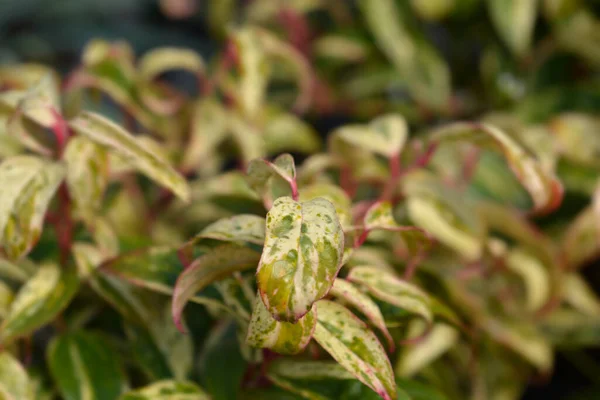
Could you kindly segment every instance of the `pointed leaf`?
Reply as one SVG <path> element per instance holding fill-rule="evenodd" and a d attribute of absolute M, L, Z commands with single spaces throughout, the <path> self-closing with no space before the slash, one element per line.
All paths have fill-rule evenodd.
<path fill-rule="evenodd" d="M 317 305 L 318 320 L 314 335 L 315 340 L 338 362 L 358 379 L 372 389 L 384 399 L 389 400 L 396 398 L 396 386 L 392 369 L 386 353 L 374 333 L 369 330 L 366 325 L 345 308 L 338 304 L 323 299 Z"/>
<path fill-rule="evenodd" d="M 498 31 L 500 36 L 506 43 L 512 52 L 516 55 L 521 57 L 525 55 L 530 48 L 536 16 L 537 0 L 487 0 L 488 7 L 492 21 Z"/>
<path fill-rule="evenodd" d="M 138 68 L 138 75 L 140 79 L 148 81 L 165 72 L 176 69 L 189 71 L 193 73 L 199 73 L 203 72 L 205 67 L 202 58 L 196 52 L 187 49 L 171 47 L 165 47 L 152 50 L 146 53 L 140 58 Z"/>
<path fill-rule="evenodd" d="M 280 322 L 274 319 L 268 311 L 260 297 L 257 296 L 248 331 L 246 341 L 250 346 L 258 348 L 268 348 L 280 354 L 292 355 L 301 352 L 311 340 L 316 323 L 316 313 L 313 309 L 297 321 L 293 323 L 289 322 Z"/>
<path fill-rule="evenodd" d="M 5 160 L 0 166 L 0 208 L 0 244 L 9 258 L 16 259 L 27 253 L 35 244 L 41 234 L 45 213 L 52 198 L 64 176 L 65 172 L 64 165 L 48 162 L 32 156 L 17 156 Z"/>
<path fill-rule="evenodd" d="M 296 182 L 296 171 L 293 157 L 288 154 L 283 154 L 278 157 L 272 162 L 262 159 L 256 159 L 251 161 L 247 169 L 248 181 L 251 188 L 261 195 L 265 197 L 269 182 L 274 177 L 279 177 L 288 183 L 293 194 L 297 191 Z"/>
<path fill-rule="evenodd" d="M 17 337 L 26 335 L 53 320 L 55 316 L 67 306 L 79 288 L 79 280 L 74 269 L 70 268 L 60 268 L 54 264 L 46 264 L 41 266 L 34 276 L 21 288 L 12 303 L 7 316 L 0 328 L 0 342 L 5 342 Z"/>
<path fill-rule="evenodd" d="M 300 204 L 288 197 L 282 197 L 277 199 L 267 216 L 266 239 L 257 274 L 258 287 L 265 305 L 274 318 L 281 321 L 295 322 L 312 308 L 312 304 L 327 294 L 341 266 L 342 254 L 344 247 L 344 235 L 333 205 L 324 198 L 318 198 Z"/>
<path fill-rule="evenodd" d="M 553 172 L 546 170 L 539 161 L 517 142 L 501 130 L 489 124 L 473 123 L 463 123 L 459 122 L 441 127 L 432 133 L 431 139 L 433 143 L 457 140 L 466 140 L 474 142 L 480 145 L 489 145 L 500 149 L 517 178 L 529 193 L 533 201 L 534 207 L 532 211 L 539 214 L 550 212 L 561 204 L 563 193 L 562 185 Z"/>
<path fill-rule="evenodd" d="M 386 326 L 385 321 L 377 304 L 368 296 L 362 292 L 355 286 L 346 280 L 340 278 L 336 278 L 329 294 L 342 299 L 347 303 L 353 306 L 366 316 L 374 326 L 378 328 L 385 337 L 388 342 L 389 348 L 393 350 L 395 346 L 393 339 Z"/>
<path fill-rule="evenodd" d="M 407 311 L 418 315 L 428 322 L 433 321 L 433 313 L 431 307 L 431 302 L 427 294 L 415 286 L 408 282 L 400 280 L 392 273 L 374 267 L 360 266 L 352 269 L 347 278 L 351 281 L 360 284 L 365 285 L 372 294 L 379 299 Z"/>
<path fill-rule="evenodd" d="M 79 134 L 102 146 L 114 151 L 125 159 L 143 173 L 160 184 L 168 188 L 184 201 L 188 201 L 190 197 L 190 190 L 184 178 L 178 173 L 164 160 L 162 156 L 151 151 L 148 146 L 143 146 L 128 132 L 110 120 L 94 113 L 84 112 L 69 122 L 70 127 Z"/>
<path fill-rule="evenodd" d="M 523 249 L 518 248 L 511 251 L 506 258 L 506 266 L 512 271 L 520 276 L 523 280 L 525 284 L 527 297 L 526 308 L 530 311 L 536 311 L 545 305 L 549 298 L 551 293 L 551 286 L 550 277 L 548 271 L 541 261 L 531 254 Z"/>
<path fill-rule="evenodd" d="M 182 273 L 177 280 L 173 294 L 172 311 L 173 319 L 178 326 L 183 332 L 183 327 L 181 324 L 181 315 L 186 304 L 196 293 L 215 281 L 223 278 L 235 272 L 253 268 L 256 266 L 260 258 L 257 252 L 248 248 L 231 244 L 226 244 L 212 249 L 207 253 L 194 260 Z"/>
<path fill-rule="evenodd" d="M 101 338 L 93 334 L 85 332 L 77 332 L 62 335 L 57 337 L 50 343 L 47 353 L 47 362 L 51 373 L 63 397 L 69 400 L 79 400 L 96 399 L 117 400 L 124 389 L 126 384 L 117 353 Z"/>
<path fill-rule="evenodd" d="M 163 380 L 151 384 L 143 388 L 131 391 L 124 394 L 118 400 L 203 400 L 210 400 L 210 397 L 199 387 L 195 384 L 190 382 L 167 380 Z"/>

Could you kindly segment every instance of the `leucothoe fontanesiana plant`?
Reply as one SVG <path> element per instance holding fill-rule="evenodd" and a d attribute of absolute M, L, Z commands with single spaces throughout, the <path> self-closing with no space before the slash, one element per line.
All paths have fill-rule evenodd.
<path fill-rule="evenodd" d="M 411 2 L 411 10 L 390 0 L 358 1 L 358 9 L 296 2 L 278 11 L 271 1 L 254 1 L 244 9 L 249 24 L 227 30 L 223 51 L 208 63 L 193 51 L 176 48 L 154 49 L 137 60 L 127 43 L 95 40 L 85 48 L 79 67 L 63 79 L 46 66 L 28 64 L 0 67 L 0 277 L 0 394 L 6 399 L 124 399 L 283 399 L 517 399 L 532 379 L 552 372 L 554 349 L 590 346 L 599 343 L 600 303 L 578 270 L 600 254 L 599 119 L 583 112 L 554 113 L 551 105 L 541 111 L 508 87 L 490 102 L 500 105 L 523 100 L 515 110 L 491 113 L 459 122 L 448 121 L 482 111 L 453 93 L 447 64 L 406 22 L 407 14 L 435 20 L 452 11 L 451 2 Z M 492 21 L 512 57 L 523 60 L 530 50 L 536 2 L 487 1 Z M 545 17 L 555 25 L 556 45 L 597 66 L 597 47 L 564 28 L 574 18 L 598 24 L 584 8 L 563 9 L 548 0 Z M 300 34 L 309 28 L 309 12 L 328 13 L 343 21 L 358 12 L 374 44 L 337 31 L 316 39 Z M 355 121 L 332 129 L 325 144 L 303 116 L 340 106 Z M 503 68 L 506 52 L 493 49 L 482 58 L 485 78 Z M 585 199 L 577 215 L 557 216 L 566 191 Z M 405 102 L 389 101 L 382 92 L 399 84 L 410 96 Z M 289 36 L 272 26 L 274 12 L 281 18 Z M 183 71 L 185 86 L 170 77 L 172 70 Z M 337 71 L 350 70 L 351 79 L 340 83 Z"/>

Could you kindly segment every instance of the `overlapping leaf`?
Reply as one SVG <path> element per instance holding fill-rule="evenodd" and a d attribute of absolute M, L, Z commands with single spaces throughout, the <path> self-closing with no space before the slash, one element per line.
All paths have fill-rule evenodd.
<path fill-rule="evenodd" d="M 165 380 L 161 381 L 158 381 L 140 389 L 130 391 L 122 395 L 118 400 L 167 400 L 171 399 L 184 400 L 209 400 L 210 398 L 203 390 L 194 383 L 182 381 Z"/>

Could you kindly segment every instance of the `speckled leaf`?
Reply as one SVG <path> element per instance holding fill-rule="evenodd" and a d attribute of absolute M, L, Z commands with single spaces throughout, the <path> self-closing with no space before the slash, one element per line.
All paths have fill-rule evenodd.
<path fill-rule="evenodd" d="M 268 348 L 278 353 L 291 355 L 299 353 L 304 349 L 311 339 L 317 321 L 315 310 L 312 310 L 294 323 L 288 322 L 280 322 L 274 319 L 266 308 L 259 295 L 257 296 L 246 338 L 246 341 L 250 346 L 258 348 Z"/>
<path fill-rule="evenodd" d="M 408 132 L 408 128 L 405 120 L 402 116 L 394 114 L 389 114 L 377 118 L 367 125 L 350 125 L 342 127 L 335 131 L 336 138 L 354 146 L 371 151 L 389 158 L 399 155 L 403 148 L 407 138 Z"/>
<path fill-rule="evenodd" d="M 31 390 L 30 379 L 24 367 L 9 353 L 5 351 L 0 354 L 0 397 L 4 400 L 33 400 L 33 393 Z"/>
<path fill-rule="evenodd" d="M 324 198 L 332 203 L 334 206 L 341 225 L 345 229 L 350 227 L 352 223 L 352 206 L 350 198 L 343 189 L 335 185 L 327 183 L 316 183 L 302 188 L 300 192 L 299 200 L 305 202 L 320 197 Z"/>
<path fill-rule="evenodd" d="M 436 359 L 446 352 L 455 345 L 459 337 L 457 330 L 454 328 L 444 324 L 434 324 L 432 328 L 423 339 L 404 348 L 395 366 L 395 371 L 398 376 L 413 376 Z M 416 336 L 409 333 L 410 338 Z"/>
<path fill-rule="evenodd" d="M 246 242 L 263 245 L 265 238 L 265 219 L 256 215 L 246 214 L 242 214 L 219 220 L 206 227 L 200 234 L 196 235 L 194 240 L 197 241 L 206 238 L 224 241 L 235 241 Z"/>
<path fill-rule="evenodd" d="M 374 333 L 361 321 L 348 310 L 340 305 L 323 299 L 317 305 L 318 320 L 314 335 L 316 341 L 341 365 L 362 382 L 371 388 L 384 399 L 389 400 L 396 398 L 396 386 L 392 369 L 386 353 Z"/>
<path fill-rule="evenodd" d="M 325 198 L 318 198 L 300 204 L 288 197 L 282 197 L 277 199 L 267 216 L 266 239 L 257 274 L 258 287 L 265 306 L 276 320 L 292 322 L 296 321 L 310 310 L 314 302 L 325 296 L 331 287 L 341 265 L 342 255 L 344 247 L 344 235 L 333 205 Z"/>
<path fill-rule="evenodd" d="M 91 141 L 82 137 L 75 137 L 70 139 L 64 152 L 63 157 L 67 164 L 67 168 L 66 181 L 69 189 L 69 193 L 78 210 L 84 214 L 89 214 L 98 210 L 100 206 L 108 181 L 109 168 L 108 161 L 108 155 L 105 149 Z"/>
<path fill-rule="evenodd" d="M 210 400 L 210 397 L 199 387 L 194 383 L 182 381 L 164 380 L 162 381 L 158 381 L 140 389 L 130 391 L 122 395 L 118 400 Z"/>
<path fill-rule="evenodd" d="M 500 149 L 515 175 L 528 192 L 533 201 L 534 207 L 532 211 L 539 214 L 550 212 L 560 205 L 563 195 L 563 189 L 562 185 L 553 172 L 546 170 L 541 163 L 522 146 L 501 130 L 489 124 L 459 122 L 439 128 L 432 133 L 431 140 L 434 143 L 457 140 L 466 140 L 474 142 L 479 145 L 489 145 Z"/>
<path fill-rule="evenodd" d="M 377 304 L 368 296 L 362 292 L 354 285 L 346 280 L 340 278 L 336 278 L 330 292 L 330 295 L 341 299 L 348 304 L 353 306 L 364 314 L 374 326 L 380 330 L 388 342 L 389 348 L 393 351 L 394 347 L 395 347 L 393 339 L 386 326 L 384 318 Z"/>
<path fill-rule="evenodd" d="M 152 50 L 146 53 L 139 59 L 138 70 L 139 78 L 145 80 L 151 80 L 164 72 L 176 69 L 189 71 L 193 73 L 201 73 L 204 69 L 204 61 L 196 52 L 187 49 L 171 47 L 165 47 Z"/>
<path fill-rule="evenodd" d="M 360 284 L 365 285 L 374 296 L 383 301 L 420 316 L 430 323 L 433 319 L 433 312 L 431 308 L 431 301 L 427 294 L 417 287 L 410 283 L 399 279 L 392 273 L 375 267 L 360 266 L 352 269 L 348 276 L 348 280 Z"/>
<path fill-rule="evenodd" d="M 16 259 L 27 253 L 36 243 L 41 233 L 45 214 L 51 200 L 65 174 L 65 169 L 62 164 L 48 162 L 32 156 L 15 156 L 4 161 L 0 166 L 0 186 L 4 190 L 0 192 L 0 244 L 9 258 Z"/>
<path fill-rule="evenodd" d="M 402 21 L 401 13 L 402 9 L 391 0 L 363 0 L 358 2 L 363 15 L 371 32 L 375 38 L 377 44 L 404 78 L 412 96 L 431 107 L 444 110 L 447 106 L 450 94 L 450 73 L 447 64 L 434 48 L 420 40 L 414 38 L 409 29 Z"/>
<path fill-rule="evenodd" d="M 5 342 L 13 338 L 28 334 L 40 327 L 53 320 L 55 316 L 67 306 L 79 288 L 79 280 L 74 268 L 61 268 L 54 264 L 46 264 L 41 266 L 37 272 L 19 291 L 11 305 L 9 312 L 0 329 L 1 342 Z"/>
<path fill-rule="evenodd" d="M 491 19 L 497 30 L 500 36 L 508 46 L 512 52 L 518 56 L 524 56 L 529 49 L 531 43 L 536 16 L 537 0 L 487 0 L 488 7 Z"/>
<path fill-rule="evenodd" d="M 282 179 L 289 184 L 293 194 L 297 191 L 296 180 L 296 171 L 293 157 L 289 154 L 284 154 L 279 156 L 272 162 L 262 159 L 256 159 L 251 161 L 247 169 L 247 173 L 249 185 L 259 194 L 264 197 L 267 196 L 268 185 L 273 178 L 277 177 Z"/>
<path fill-rule="evenodd" d="M 125 388 L 126 384 L 117 353 L 102 338 L 90 333 L 80 331 L 55 337 L 48 347 L 47 354 L 47 362 L 51 373 L 62 395 L 65 400 L 89 400 L 94 399 L 117 400 Z"/>
<path fill-rule="evenodd" d="M 196 293 L 215 281 L 225 277 L 235 272 L 253 268 L 256 266 L 260 258 L 257 252 L 246 247 L 232 244 L 225 244 L 212 249 L 192 262 L 181 274 L 177 280 L 174 290 L 172 306 L 172 311 L 173 319 L 178 326 L 183 332 L 183 327 L 181 324 L 181 315 L 186 304 Z"/>
<path fill-rule="evenodd" d="M 188 201 L 190 197 L 190 190 L 185 179 L 166 162 L 163 157 L 150 151 L 149 146 L 143 146 L 128 132 L 112 121 L 95 113 L 83 112 L 69 123 L 70 127 L 79 134 L 102 146 L 114 151 L 126 159 L 139 170 L 150 178 L 171 190 L 184 201 Z"/>

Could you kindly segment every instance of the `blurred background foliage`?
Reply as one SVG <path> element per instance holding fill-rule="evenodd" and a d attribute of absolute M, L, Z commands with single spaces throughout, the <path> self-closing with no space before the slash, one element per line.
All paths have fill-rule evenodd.
<path fill-rule="evenodd" d="M 248 20 L 285 35 L 307 55 L 319 81 L 312 108 L 307 111 L 308 119 L 323 136 L 342 123 L 367 120 L 384 112 L 397 111 L 405 115 L 415 131 L 448 120 L 485 117 L 506 128 L 519 130 L 522 125 L 549 124 L 556 132 L 571 131 L 600 115 L 600 0 L 396 0 L 397 15 L 370 9 L 367 1 L 325 0 L 107 0 L 0 0 L 0 64 L 35 62 L 49 64 L 65 75 L 79 65 L 82 49 L 91 39 L 126 40 L 138 55 L 158 46 L 174 46 L 195 49 L 208 61 L 226 46 L 227 28 Z M 565 134 L 564 152 L 583 155 L 591 162 L 567 158 L 556 167 L 568 190 L 563 205 L 550 219 L 537 221 L 544 226 L 561 226 L 561 220 L 569 221 L 586 206 L 598 174 L 600 132 L 597 123 L 590 129 L 581 128 L 581 136 Z M 597 349 L 574 351 L 566 350 L 559 353 L 554 376 L 540 378 L 540 382 L 529 389 L 525 399 L 600 399 L 600 354 Z M 397 51 L 403 46 L 389 46 L 390 32 L 376 28 L 388 17 L 397 22 L 390 40 L 403 40 L 412 53 Z M 600 287 L 599 264 L 581 269 L 598 293 Z M 530 132 L 531 146 L 543 153 L 543 143 L 536 143 L 534 134 Z M 487 182 L 481 190 L 495 191 L 492 183 Z M 573 118 L 555 117 L 562 113 L 576 113 Z M 281 101 L 287 103 L 290 97 L 282 90 Z M 485 175 L 474 178 L 486 183 Z M 488 159 L 486 165 L 494 165 L 494 159 Z"/>

